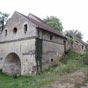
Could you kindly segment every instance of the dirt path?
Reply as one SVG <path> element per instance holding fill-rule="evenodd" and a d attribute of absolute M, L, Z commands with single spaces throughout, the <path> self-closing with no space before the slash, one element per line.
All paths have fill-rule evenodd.
<path fill-rule="evenodd" d="M 77 71 L 71 74 L 65 75 L 61 77 L 57 80 L 50 84 L 42 88 L 75 88 L 75 84 L 79 84 L 80 83 L 81 84 L 84 80 L 85 76 L 83 72 L 81 71 Z M 88 87 L 87 83 L 85 86 L 81 86 L 80 88 L 88 88 Z"/>

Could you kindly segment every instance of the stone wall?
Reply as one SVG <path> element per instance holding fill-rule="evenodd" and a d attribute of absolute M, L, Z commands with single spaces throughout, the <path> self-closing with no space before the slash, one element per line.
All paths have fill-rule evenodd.
<path fill-rule="evenodd" d="M 13 67 L 15 66 L 16 68 L 16 64 L 14 60 L 13 60 L 15 56 L 13 55 L 17 55 L 19 57 L 21 65 L 21 75 L 27 75 L 35 73 L 34 74 L 36 73 L 36 68 L 35 53 L 36 48 L 35 47 L 35 41 L 36 41 L 35 39 L 37 35 L 36 25 L 34 24 L 26 18 L 21 14 L 17 12 L 15 12 L 9 20 L 6 25 L 5 28 L 2 32 L 0 36 L 0 69 L 4 70 L 3 71 L 3 72 L 7 72 L 9 74 L 13 73 L 11 72 L 13 68 L 5 68 L 8 67 Z M 8 58 L 5 58 L 9 55 L 10 55 L 9 58 L 11 59 L 5 60 Z M 24 25 L 27 25 L 27 27 L 25 30 Z M 9 71 L 6 70 L 9 69 Z M 15 64 L 12 64 L 13 63 Z"/>
<path fill-rule="evenodd" d="M 74 42 L 72 43 L 68 41 L 66 41 L 66 50 L 70 50 L 69 49 L 82 53 L 84 53 L 85 49 L 85 45 L 79 42 Z"/>
<path fill-rule="evenodd" d="M 80 43 L 74 42 L 73 45 L 72 49 L 79 52 L 84 53 L 85 47 L 84 45 Z"/>
<path fill-rule="evenodd" d="M 15 40 L 29 37 L 35 37 L 36 35 L 36 25 L 35 25 L 30 21 L 20 14 L 16 12 L 15 12 L 11 18 L 9 20 L 6 25 L 4 30 L 2 32 L 0 36 L 0 42 L 7 41 Z M 25 33 L 24 25 L 27 24 L 27 30 Z M 16 29 L 14 33 L 14 28 L 18 29 L 17 30 L 16 32 Z"/>
<path fill-rule="evenodd" d="M 0 36 L 0 68 L 4 72 L 8 74 L 12 74 L 14 70 L 16 73 L 20 73 L 22 75 L 31 75 L 36 73 L 37 69 L 36 65 L 37 66 L 38 65 L 40 66 L 42 62 L 43 70 L 47 64 L 48 67 L 47 68 L 52 65 L 56 64 L 60 57 L 63 55 L 64 51 L 64 39 L 61 37 L 47 31 L 45 31 L 42 29 L 37 29 L 37 26 L 39 25 L 36 25 L 29 21 L 26 17 L 21 14 L 20 14 L 17 12 L 15 12 L 11 18 L 7 23 L 4 30 L 2 32 Z M 40 39 L 42 40 L 41 43 L 38 41 L 35 39 Z M 36 51 L 38 52 L 39 51 L 41 52 L 40 55 L 41 53 L 40 57 Z M 15 60 L 14 60 L 17 55 L 19 58 Z M 36 60 L 40 58 L 42 60 L 38 60 L 37 64 L 36 61 Z M 24 28 L 25 24 L 27 28 L 26 29 Z M 41 47 L 38 45 L 40 43 Z M 19 72 L 17 71 L 18 69 L 20 70 Z M 39 43 L 37 44 L 35 43 Z M 42 49 L 39 49 L 40 48 Z M 15 67 L 15 70 L 14 69 Z"/>
<path fill-rule="evenodd" d="M 37 29 L 38 30 L 38 34 L 37 32 L 39 39 L 42 39 L 42 66 L 43 70 L 49 68 L 49 66 L 51 66 L 57 64 L 60 59 L 64 53 L 64 48 L 65 50 L 64 43 L 64 38 L 61 37 L 51 33 L 47 32 L 43 30 Z"/>
<path fill-rule="evenodd" d="M 63 44 L 64 39 L 59 36 L 56 35 L 52 33 L 44 31 L 43 29 L 37 29 L 38 33 L 37 34 L 38 38 L 45 40 L 46 40 L 57 43 L 62 44 Z M 50 39 L 50 36 L 52 36 L 52 39 Z"/>
<path fill-rule="evenodd" d="M 53 65 L 58 64 L 59 61 L 64 53 L 64 45 L 52 42 L 48 41 L 43 41 L 43 47 L 42 60 L 43 69 L 47 69 L 49 67 Z"/>
<path fill-rule="evenodd" d="M 37 40 L 33 39 L 28 39 L 30 40 L 24 40 L 20 41 L 12 42 L 1 44 L 0 45 L 0 58 L 2 58 L 0 65 L 0 69 L 2 69 L 3 71 L 5 62 L 7 56 L 11 53 L 13 53 L 17 55 L 17 57 L 18 55 L 21 63 L 21 75 L 28 75 L 36 72 L 35 66 L 36 68 L 35 54 L 35 41 Z"/>

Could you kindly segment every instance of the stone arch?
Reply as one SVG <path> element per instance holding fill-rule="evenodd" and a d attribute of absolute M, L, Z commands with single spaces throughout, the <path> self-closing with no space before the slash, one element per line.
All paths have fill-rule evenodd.
<path fill-rule="evenodd" d="M 10 75 L 17 75 L 17 74 L 21 75 L 21 62 L 19 56 L 15 53 L 9 53 L 6 57 L 4 62 L 2 71 L 7 74 Z"/>

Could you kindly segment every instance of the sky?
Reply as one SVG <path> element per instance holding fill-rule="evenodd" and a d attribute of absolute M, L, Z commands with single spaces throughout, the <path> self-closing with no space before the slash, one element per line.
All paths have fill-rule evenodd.
<path fill-rule="evenodd" d="M 87 41 L 88 39 L 88 0 L 0 0 L 0 11 L 9 13 L 11 17 L 11 15 L 12 15 L 14 11 L 17 11 L 26 15 L 29 15 L 27 14 L 31 13 L 41 18 L 42 19 L 47 17 L 45 16 L 57 16 L 60 20 L 61 21 L 64 28 L 64 30 L 68 30 L 77 29 L 84 35 L 83 38 L 84 41 Z"/>

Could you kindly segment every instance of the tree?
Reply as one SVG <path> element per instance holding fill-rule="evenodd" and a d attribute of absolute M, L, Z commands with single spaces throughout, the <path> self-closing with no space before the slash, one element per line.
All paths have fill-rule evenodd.
<path fill-rule="evenodd" d="M 66 36 L 69 36 L 69 34 L 73 34 L 80 39 L 84 38 L 83 37 L 83 34 L 78 30 L 73 30 L 75 29 L 66 31 Z"/>
<path fill-rule="evenodd" d="M 86 41 L 86 47 L 85 51 L 88 52 L 88 41 Z"/>
<path fill-rule="evenodd" d="M 62 22 L 61 24 L 60 19 L 56 18 L 58 17 L 52 16 L 48 17 L 48 16 L 44 19 L 43 19 L 45 23 L 52 27 L 52 28 L 56 29 L 61 32 L 63 29 Z"/>
<path fill-rule="evenodd" d="M 0 13 L 0 29 L 3 30 L 4 28 L 5 23 L 6 24 L 8 16 L 9 16 L 9 14 L 1 12 Z"/>

